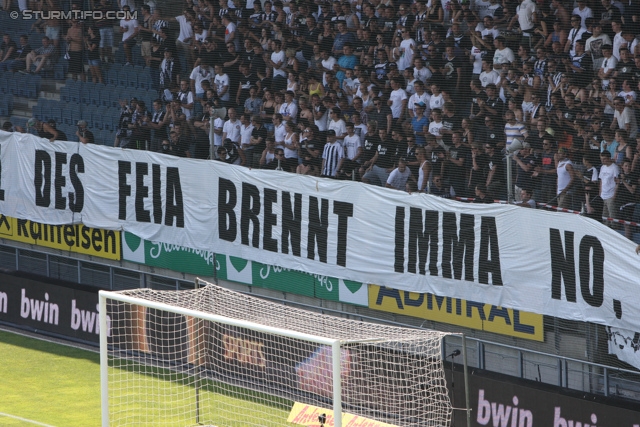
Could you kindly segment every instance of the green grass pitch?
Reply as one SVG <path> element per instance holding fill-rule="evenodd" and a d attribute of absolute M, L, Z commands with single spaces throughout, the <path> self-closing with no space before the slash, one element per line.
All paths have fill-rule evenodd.
<path fill-rule="evenodd" d="M 100 386 L 99 357 L 97 353 L 31 338 L 8 332 L 0 331 L 0 416 L 0 427 L 26 426 L 83 427 L 100 426 Z M 118 403 L 120 409 L 134 415 L 130 425 L 177 426 L 195 425 L 195 389 L 178 374 L 156 368 L 143 367 L 135 372 L 119 369 L 116 375 L 126 380 L 127 392 Z M 207 381 L 202 384 L 199 397 L 202 423 L 230 427 L 287 425 L 286 420 L 292 402 L 218 383 Z M 187 397 L 187 407 L 175 412 L 170 410 L 167 395 Z M 142 403 L 136 394 L 136 390 L 163 390 Z M 224 405 L 234 408 L 232 412 L 224 412 L 219 409 Z M 142 413 L 154 414 L 144 419 L 138 417 Z"/>

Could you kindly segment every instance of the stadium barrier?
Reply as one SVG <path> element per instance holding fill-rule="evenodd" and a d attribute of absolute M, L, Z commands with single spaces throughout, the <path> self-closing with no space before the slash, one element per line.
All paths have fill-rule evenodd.
<path fill-rule="evenodd" d="M 95 344 L 99 342 L 98 289 L 59 280 L 51 279 L 23 272 L 0 270 L 0 322 L 5 324 L 32 331 L 79 342 Z"/>
<path fill-rule="evenodd" d="M 470 395 L 472 426 L 501 426 L 522 427 L 545 426 L 561 427 L 578 426 L 603 426 L 614 425 L 620 427 L 637 427 L 640 416 L 637 405 L 624 404 L 619 400 L 552 387 L 535 381 L 515 380 L 511 377 L 479 370 L 471 370 L 469 377 L 469 391 Z M 453 391 L 453 400 L 454 405 L 464 402 L 464 379 L 461 365 L 455 365 L 452 378 L 451 364 L 447 363 L 445 369 L 448 380 L 448 385 Z M 455 411 L 452 426 L 466 426 L 465 414 Z"/>

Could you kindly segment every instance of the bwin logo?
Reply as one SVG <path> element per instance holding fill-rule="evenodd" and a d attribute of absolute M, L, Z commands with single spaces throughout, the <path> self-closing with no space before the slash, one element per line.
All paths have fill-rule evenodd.
<path fill-rule="evenodd" d="M 481 425 L 488 425 L 492 421 L 492 425 L 498 427 L 505 427 L 509 426 L 514 427 L 533 427 L 533 415 L 531 411 L 524 409 L 518 408 L 519 399 L 516 395 L 512 397 L 513 406 L 505 405 L 489 401 L 484 398 L 484 389 L 479 389 L 477 422 Z"/>

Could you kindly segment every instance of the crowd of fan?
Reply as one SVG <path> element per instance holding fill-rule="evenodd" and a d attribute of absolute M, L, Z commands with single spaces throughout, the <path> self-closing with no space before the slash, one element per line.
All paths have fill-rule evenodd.
<path fill-rule="evenodd" d="M 92 8 L 104 11 L 117 7 L 126 11 L 139 10 L 138 18 L 119 21 L 126 63 L 131 65 L 136 47 L 151 72 L 152 86 L 160 94 L 151 107 L 136 99 L 124 100 L 115 146 L 149 149 L 184 157 L 210 158 L 244 166 L 277 169 L 294 173 L 353 180 L 413 192 L 426 192 L 444 197 L 469 197 L 480 203 L 507 198 L 506 161 L 513 162 L 513 194 L 521 206 L 536 207 L 535 200 L 571 209 L 583 209 L 594 216 L 633 219 L 640 171 L 640 138 L 637 127 L 637 91 L 640 86 L 640 3 L 632 0 L 537 0 L 417 0 L 298 1 L 289 3 L 251 0 L 186 0 L 182 14 L 168 19 L 152 2 L 139 6 L 126 0 L 117 5 L 101 0 Z M 66 40 L 71 77 L 85 79 L 85 63 L 92 81 L 102 83 L 104 64 L 113 61 L 113 26 L 104 21 L 80 22 L 74 19 L 66 25 L 49 19 L 35 24 L 53 41 L 42 43 L 45 50 Z M 5 36 L 0 68 L 40 72 L 47 53 L 26 53 Z M 54 138 L 55 124 L 34 122 L 42 135 Z M 523 147 L 505 161 L 513 142 Z"/>

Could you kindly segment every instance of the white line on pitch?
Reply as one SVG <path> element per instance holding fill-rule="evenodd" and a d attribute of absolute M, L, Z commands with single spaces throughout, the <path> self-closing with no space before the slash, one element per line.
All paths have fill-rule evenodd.
<path fill-rule="evenodd" d="M 0 412 L 0 416 L 4 416 L 15 419 L 21 421 L 45 427 L 56 427 L 51 425 L 42 423 L 32 420 L 13 415 L 5 413 Z"/>

